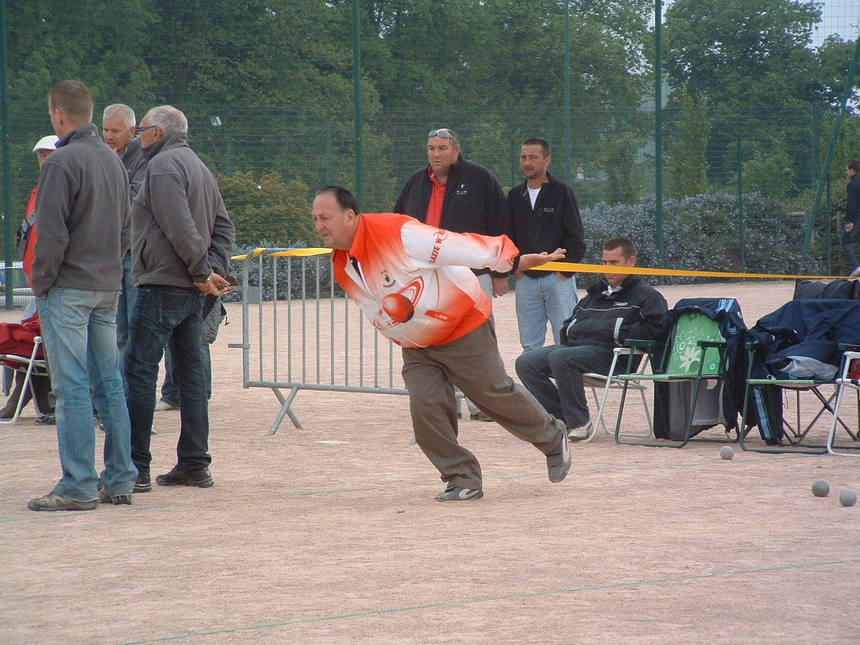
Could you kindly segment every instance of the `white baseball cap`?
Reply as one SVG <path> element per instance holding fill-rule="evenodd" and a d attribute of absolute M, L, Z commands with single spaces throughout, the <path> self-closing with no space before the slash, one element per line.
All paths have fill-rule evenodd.
<path fill-rule="evenodd" d="M 59 137 L 55 135 L 49 135 L 40 139 L 31 151 L 35 153 L 39 150 L 56 150 L 56 144 L 59 140 Z"/>

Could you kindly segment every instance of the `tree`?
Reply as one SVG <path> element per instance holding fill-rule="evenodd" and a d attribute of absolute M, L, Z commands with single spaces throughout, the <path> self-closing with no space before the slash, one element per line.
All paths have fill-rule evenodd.
<path fill-rule="evenodd" d="M 310 215 L 311 208 L 307 198 L 308 186 L 299 181 L 284 182 L 278 174 L 272 173 L 257 178 L 250 172 L 238 172 L 231 177 L 219 176 L 218 182 L 226 206 L 237 231 L 237 246 L 255 246 L 263 244 L 278 246 L 302 244 L 311 246 L 317 243 L 318 237 L 313 227 Z"/>
<path fill-rule="evenodd" d="M 695 99 L 707 95 L 717 104 L 746 105 L 764 108 L 772 106 L 776 95 L 783 101 L 810 99 L 810 71 L 813 66 L 813 52 L 806 47 L 811 41 L 812 29 L 821 17 L 820 3 L 808 0 L 727 0 L 717 3 L 706 0 L 676 0 L 666 13 L 665 27 L 666 45 L 666 70 L 674 86 L 685 88 Z M 763 90 L 775 77 L 782 83 L 777 95 Z"/>
<path fill-rule="evenodd" d="M 689 94 L 682 90 L 676 94 L 675 101 L 678 107 L 679 117 L 674 134 L 670 139 L 668 171 L 668 192 L 671 197 L 681 198 L 707 192 L 708 188 L 708 171 L 707 150 L 712 122 L 708 115 L 708 100 L 695 101 Z"/>

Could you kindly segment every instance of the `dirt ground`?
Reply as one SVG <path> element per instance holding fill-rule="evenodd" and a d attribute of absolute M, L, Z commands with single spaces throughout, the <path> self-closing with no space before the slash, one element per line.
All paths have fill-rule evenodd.
<path fill-rule="evenodd" d="M 485 498 L 472 502 L 439 504 L 432 499 L 443 487 L 435 470 L 411 442 L 408 402 L 405 396 L 302 391 L 292 405 L 304 428 L 296 430 L 287 419 L 275 436 L 267 432 L 280 406 L 270 389 L 243 389 L 241 351 L 227 346 L 241 341 L 241 309 L 231 304 L 230 322 L 213 346 L 214 395 L 210 407 L 214 486 L 209 489 L 161 488 L 135 496 L 134 506 L 103 506 L 95 512 L 35 513 L 26 509 L 28 499 L 48 493 L 59 475 L 55 429 L 34 424 L 32 407 L 17 424 L 0 426 L 0 643 L 265 643 L 860 643 L 860 506 L 842 508 L 836 498 L 845 487 L 860 492 L 860 461 L 842 456 L 768 455 L 737 451 L 733 461 L 719 459 L 720 444 L 696 443 L 679 450 L 616 445 L 610 436 L 573 446 L 573 470 L 564 483 L 549 484 L 543 456 L 493 423 L 465 421 L 460 440 L 479 456 L 485 475 Z M 683 296 L 733 296 L 739 298 L 749 325 L 790 298 L 790 282 L 661 287 L 670 305 Z M 174 466 L 179 413 L 157 412 L 153 475 Z M 510 367 L 519 351 L 512 295 L 495 302 L 501 352 Z M 809 487 L 818 478 L 830 482 L 830 497 L 814 498 Z M 624 427 L 645 428 L 644 416 L 632 405 Z M 20 311 L 0 315 L 14 321 Z"/>

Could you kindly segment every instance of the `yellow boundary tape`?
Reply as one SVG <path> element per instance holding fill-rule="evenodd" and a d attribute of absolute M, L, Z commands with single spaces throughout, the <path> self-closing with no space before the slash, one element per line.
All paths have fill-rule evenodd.
<path fill-rule="evenodd" d="M 618 272 L 624 274 L 693 277 L 737 278 L 748 279 L 781 279 L 785 280 L 806 279 L 829 280 L 846 278 L 843 276 L 793 274 L 751 273 L 714 271 L 683 270 L 642 267 L 618 267 Z M 613 271 L 613 267 L 600 264 L 589 264 L 562 262 L 549 262 L 533 270 L 602 274 Z M 324 248 L 302 248 L 270 252 L 269 256 L 280 257 L 297 257 L 330 254 L 332 249 Z M 268 250 L 264 248 L 258 248 L 248 254 L 235 256 L 231 259 L 242 260 L 258 257 Z"/>

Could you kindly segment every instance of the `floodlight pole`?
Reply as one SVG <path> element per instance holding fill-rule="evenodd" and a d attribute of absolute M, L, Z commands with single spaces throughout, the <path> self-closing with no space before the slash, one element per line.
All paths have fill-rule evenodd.
<path fill-rule="evenodd" d="M 564 134 L 564 155 L 567 183 L 572 184 L 574 177 L 572 155 L 572 125 L 571 102 L 571 2 L 567 0 L 565 4 L 564 35 L 564 53 L 563 96 L 564 110 L 563 120 Z"/>
<path fill-rule="evenodd" d="M 665 254 L 663 234 L 663 190 L 662 117 L 662 0 L 655 0 L 655 54 L 654 65 L 655 119 L 654 123 L 655 151 L 655 240 L 658 258 L 658 266 L 665 267 Z"/>
<path fill-rule="evenodd" d="M 0 147 L 2 147 L 3 185 L 3 195 L 2 214 L 5 264 L 5 308 L 12 309 L 14 302 L 13 243 L 11 158 L 9 144 L 11 126 L 9 112 L 8 56 L 7 47 L 6 0 L 0 0 Z"/>
<path fill-rule="evenodd" d="M 361 74 L 361 55 L 360 12 L 360 0 L 353 0 L 352 5 L 353 58 L 354 111 L 355 176 L 356 196 L 360 205 L 363 205 L 363 170 L 362 109 Z"/>

